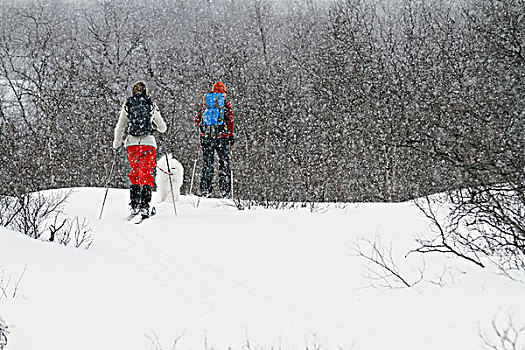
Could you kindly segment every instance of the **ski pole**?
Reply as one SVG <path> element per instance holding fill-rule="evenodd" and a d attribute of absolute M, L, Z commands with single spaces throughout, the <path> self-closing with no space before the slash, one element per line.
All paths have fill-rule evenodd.
<path fill-rule="evenodd" d="M 231 193 L 232 201 L 234 198 L 234 181 L 233 162 L 233 154 L 231 142 L 229 146 L 230 150 L 230 170 L 231 180 L 230 178 L 231 184 L 230 183 L 231 188 Z"/>
<path fill-rule="evenodd" d="M 165 150 L 165 154 L 167 166 L 167 168 L 169 180 L 171 191 L 172 199 L 174 210 L 175 215 L 177 216 L 177 212 L 175 200 L 174 196 L 172 180 L 171 179 L 171 174 L 172 176 L 171 170 L 169 164 L 167 149 L 166 147 Z"/>
<path fill-rule="evenodd" d="M 190 187 L 190 195 L 192 195 L 192 190 L 194 181 L 194 177 L 196 169 L 196 164 L 197 164 L 200 147 L 200 135 L 199 135 L 197 148 L 196 155 L 194 162 L 192 175 Z"/>
<path fill-rule="evenodd" d="M 110 184 L 113 172 L 114 167 L 116 162 L 118 152 L 115 150 L 112 164 L 109 175 L 107 183 L 104 197 L 100 213 L 99 217 L 99 221 L 101 219 L 104 207 L 108 192 L 109 188 L 109 184 Z"/>

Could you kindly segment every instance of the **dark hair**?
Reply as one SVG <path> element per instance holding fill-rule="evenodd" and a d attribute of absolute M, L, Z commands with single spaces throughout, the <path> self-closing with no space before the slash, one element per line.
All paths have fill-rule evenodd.
<path fill-rule="evenodd" d="M 141 81 L 137 81 L 133 86 L 132 90 L 133 94 L 147 94 L 147 91 L 145 83 Z"/>

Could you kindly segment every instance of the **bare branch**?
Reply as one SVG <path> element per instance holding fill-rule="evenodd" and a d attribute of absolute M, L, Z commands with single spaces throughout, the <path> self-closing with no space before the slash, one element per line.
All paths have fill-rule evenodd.
<path fill-rule="evenodd" d="M 495 319 L 491 320 L 491 330 L 489 334 L 480 330 L 479 335 L 486 349 L 501 350 L 521 350 L 525 349 L 525 326 L 518 327 L 513 319 L 512 314 L 509 314 L 506 323 L 502 324 Z"/>
<path fill-rule="evenodd" d="M 407 287 L 409 288 L 414 286 L 421 282 L 423 278 L 425 267 L 424 265 L 418 268 L 418 277 L 414 282 L 410 282 L 404 277 L 402 275 L 399 268 L 394 259 L 392 253 L 392 246 L 386 247 L 382 245 L 379 237 L 376 237 L 373 243 L 368 238 L 358 238 L 355 249 L 357 255 L 363 258 L 372 264 L 375 268 L 367 266 L 367 277 L 373 287 L 383 287 L 394 288 Z"/>

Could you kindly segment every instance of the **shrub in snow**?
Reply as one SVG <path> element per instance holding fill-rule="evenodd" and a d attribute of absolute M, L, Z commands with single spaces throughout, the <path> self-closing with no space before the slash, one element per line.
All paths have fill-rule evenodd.
<path fill-rule="evenodd" d="M 62 207 L 70 197 L 72 190 L 66 191 L 52 191 L 29 193 L 23 194 L 16 197 L 0 196 L 0 225 L 7 227 L 36 239 L 40 239 L 44 234 L 49 233 L 49 240 L 58 242 L 65 245 L 72 243 L 78 248 L 82 246 L 88 249 L 92 243 L 91 229 L 88 225 L 87 220 L 78 217 L 72 218 L 67 217 L 62 211 Z"/>
<path fill-rule="evenodd" d="M 422 252 L 432 252 L 451 253 L 470 261 L 481 267 L 485 266 L 487 258 L 503 270 L 525 269 L 525 206 L 523 185 L 496 185 L 450 191 L 447 193 L 431 196 L 416 202 L 419 207 L 431 221 L 435 229 L 436 235 L 419 239 L 420 247 L 417 251 Z"/>
<path fill-rule="evenodd" d="M 0 350 L 3 350 L 4 348 L 7 344 L 7 333 L 8 333 L 7 329 L 8 329 L 7 325 L 0 315 Z"/>

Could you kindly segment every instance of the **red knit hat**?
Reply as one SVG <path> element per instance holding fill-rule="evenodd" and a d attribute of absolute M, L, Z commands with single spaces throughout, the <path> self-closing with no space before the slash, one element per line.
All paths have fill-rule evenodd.
<path fill-rule="evenodd" d="M 212 90 L 212 92 L 217 93 L 225 93 L 225 86 L 222 82 L 218 81 L 213 85 Z"/>

